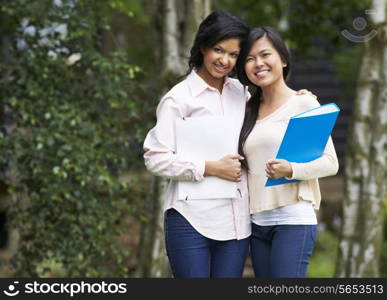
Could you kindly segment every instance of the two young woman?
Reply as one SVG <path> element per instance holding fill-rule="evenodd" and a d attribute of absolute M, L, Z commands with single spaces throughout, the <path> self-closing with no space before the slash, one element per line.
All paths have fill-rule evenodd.
<path fill-rule="evenodd" d="M 312 203 L 318 209 L 319 193 L 317 180 L 306 179 L 329 175 L 329 171 L 321 173 L 320 168 L 325 162 L 338 161 L 333 158 L 303 165 L 274 160 L 262 165 L 263 160 L 275 158 L 274 149 L 284 133 L 271 128 L 259 128 L 256 123 L 270 119 L 275 115 L 282 116 L 279 121 L 286 124 L 286 120 L 293 112 L 318 105 L 317 101 L 311 96 L 296 96 L 296 92 L 287 87 L 284 80 L 289 68 L 288 58 L 281 55 L 283 49 L 277 49 L 268 34 L 254 35 L 255 29 L 250 32 L 247 25 L 236 17 L 224 12 L 213 12 L 200 24 L 192 49 L 189 64 L 190 69 L 186 79 L 174 86 L 161 100 L 157 109 L 157 124 L 148 134 L 144 142 L 146 168 L 155 174 L 171 179 L 165 195 L 165 240 L 168 257 L 174 277 L 241 277 L 250 244 L 251 226 L 250 212 L 253 213 L 253 236 L 251 244 L 254 269 L 257 276 L 305 276 L 304 270 L 315 240 L 315 216 L 311 222 Z M 223 116 L 230 117 L 237 121 L 237 133 L 241 130 L 240 153 L 232 153 L 216 161 L 182 161 L 175 152 L 175 120 L 180 117 L 201 117 L 205 116 Z M 216 199 L 181 201 L 177 200 L 177 180 L 201 181 L 205 176 L 215 176 L 238 183 L 240 197 L 233 199 Z M 288 190 L 266 190 L 260 182 L 266 176 L 274 178 L 283 176 L 306 180 L 302 183 L 290 184 Z M 256 85 L 258 89 L 249 102 L 245 118 L 245 105 L 251 96 L 237 80 L 227 77 L 238 62 L 238 78 L 243 84 Z M 282 213 L 276 209 L 295 205 L 294 215 L 300 227 L 298 231 L 286 229 L 294 224 L 282 219 L 289 211 Z M 294 241 L 291 252 L 285 240 L 289 236 L 285 232 L 292 232 L 292 240 L 302 236 L 302 240 Z M 270 53 L 278 58 L 273 60 L 262 60 L 264 50 L 271 46 Z M 308 224 L 300 223 L 299 212 L 308 214 Z M 256 45 L 262 38 L 269 41 L 263 49 Z M 249 171 L 250 205 L 249 198 L 245 169 Z M 278 223 L 277 214 L 281 223 L 273 225 L 273 220 Z M 266 235 L 256 233 L 260 230 L 265 231 Z M 267 135 L 262 140 L 259 134 Z M 265 133 L 270 129 L 271 137 Z M 277 236 L 282 238 L 278 244 Z M 245 45 L 241 48 L 242 41 Z"/>

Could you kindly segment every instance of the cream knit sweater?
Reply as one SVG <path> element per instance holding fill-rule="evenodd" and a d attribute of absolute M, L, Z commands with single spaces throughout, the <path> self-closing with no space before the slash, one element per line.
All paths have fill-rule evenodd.
<path fill-rule="evenodd" d="M 298 179 L 303 181 L 287 184 L 269 187 L 264 187 L 267 178 L 265 174 L 265 165 L 267 160 L 275 158 L 286 129 L 290 117 L 297 114 L 320 105 L 318 101 L 309 95 L 297 95 L 292 97 L 284 104 L 275 111 L 264 118 L 257 121 L 254 128 L 245 142 L 244 149 L 247 161 L 249 165 L 248 180 L 248 184 L 250 199 L 250 214 L 254 213 L 296 203 L 300 200 L 311 201 L 315 209 L 319 209 L 321 197 L 318 178 L 337 174 L 338 168 L 338 161 L 332 140 L 330 137 L 322 157 L 307 163 L 291 163 L 293 171 L 292 179 Z"/>

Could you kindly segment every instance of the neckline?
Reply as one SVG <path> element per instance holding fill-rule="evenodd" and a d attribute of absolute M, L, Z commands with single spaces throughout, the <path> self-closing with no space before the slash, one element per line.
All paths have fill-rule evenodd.
<path fill-rule="evenodd" d="M 207 82 L 207 80 L 201 76 L 198 72 L 199 70 L 197 69 L 195 69 L 193 70 L 195 74 L 206 87 L 208 89 L 213 90 L 217 90 L 221 95 L 223 91 L 223 90 L 225 86 L 229 85 L 230 81 L 230 79 L 228 75 L 225 75 L 223 79 L 223 83 L 220 85 L 222 89 L 222 92 L 220 91 L 219 90 L 219 89 Z M 205 71 L 205 74 L 209 73 L 208 74 L 210 78 L 211 76 L 211 74 L 207 71 Z"/>
<path fill-rule="evenodd" d="M 297 96 L 297 94 L 293 94 L 295 95 L 290 96 L 285 103 L 284 103 L 271 113 L 263 118 L 261 119 L 256 120 L 256 123 L 260 123 L 274 116 L 279 113 L 279 112 L 283 110 L 283 108 L 287 106 L 295 96 Z"/>

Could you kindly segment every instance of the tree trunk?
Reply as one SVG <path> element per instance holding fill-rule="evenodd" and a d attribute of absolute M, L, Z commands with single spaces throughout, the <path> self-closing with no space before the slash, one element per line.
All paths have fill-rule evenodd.
<path fill-rule="evenodd" d="M 210 0 L 185 0 L 181 1 L 173 0 L 164 0 L 161 9 L 163 12 L 161 33 L 162 55 L 161 62 L 163 74 L 170 73 L 176 76 L 184 74 L 187 69 L 187 64 L 190 50 L 197 30 L 200 23 L 210 12 Z"/>
<path fill-rule="evenodd" d="M 211 0 L 163 0 L 154 2 L 154 29 L 157 34 L 159 44 L 155 53 L 159 66 L 158 74 L 160 74 L 159 82 L 163 82 L 159 98 L 176 83 L 177 78 L 185 73 L 188 68 L 188 59 L 191 46 L 199 24 L 210 12 Z M 159 177 L 151 181 L 150 196 L 147 200 L 152 202 L 146 206 L 150 208 L 148 215 L 149 222 L 144 225 L 141 235 L 138 276 L 143 277 L 170 277 L 171 275 L 165 249 L 163 229 L 163 209 L 164 205 L 163 200 L 163 193 L 167 182 Z"/>
<path fill-rule="evenodd" d="M 386 149 L 387 139 L 386 135 L 387 129 L 387 27 L 386 23 L 387 7 L 387 0 L 373 0 L 372 15 L 373 26 L 377 31 L 377 35 L 364 44 L 364 55 L 359 76 L 352 124 L 347 148 L 346 165 L 346 198 L 343 204 L 343 218 L 336 271 L 336 277 L 378 277 L 383 238 L 382 234 L 383 220 L 383 206 L 386 194 Z"/>

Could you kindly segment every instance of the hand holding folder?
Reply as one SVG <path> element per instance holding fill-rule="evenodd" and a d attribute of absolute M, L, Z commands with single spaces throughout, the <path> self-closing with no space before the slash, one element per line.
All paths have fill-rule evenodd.
<path fill-rule="evenodd" d="M 303 163 L 312 161 L 322 156 L 323 153 L 336 121 L 340 110 L 336 104 L 330 103 L 306 111 L 291 117 L 286 131 L 276 156 L 277 159 L 284 159 L 290 162 Z M 269 178 L 266 182 L 265 187 L 280 185 L 300 181 L 298 180 L 288 180 L 284 178 L 274 179 Z"/>

